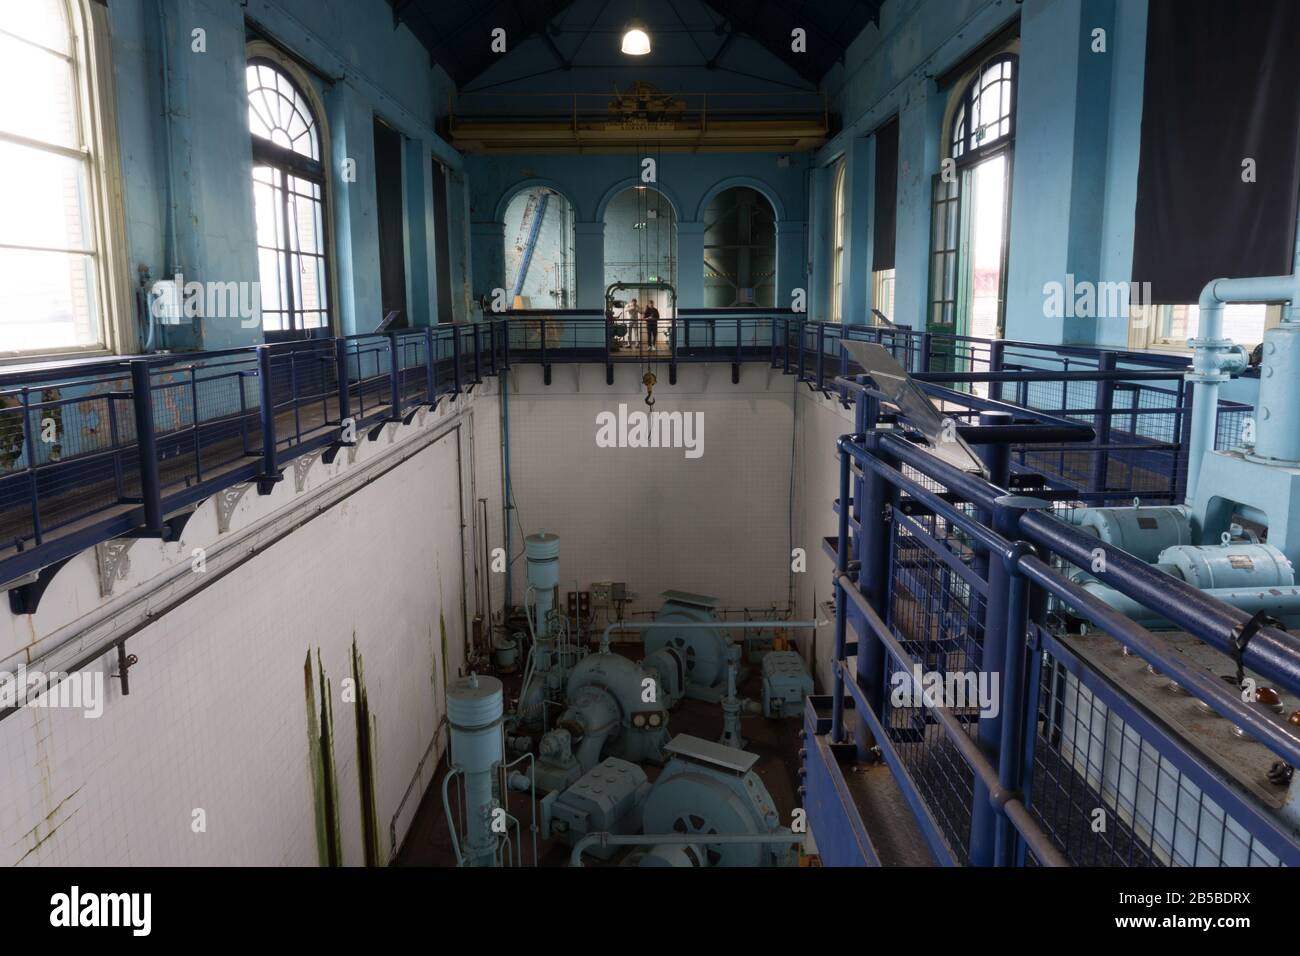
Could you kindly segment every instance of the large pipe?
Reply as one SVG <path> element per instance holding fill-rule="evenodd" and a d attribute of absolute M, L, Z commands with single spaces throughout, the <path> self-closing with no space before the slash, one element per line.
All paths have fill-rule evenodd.
<path fill-rule="evenodd" d="M 638 631 L 656 629 L 678 629 L 691 628 L 707 630 L 776 630 L 785 628 L 796 629 L 813 629 L 827 622 L 811 621 L 789 621 L 775 620 L 753 621 L 682 621 L 677 620 L 669 622 L 611 622 L 603 631 L 600 643 L 600 654 L 610 654 L 610 634 L 615 631 Z"/>
<path fill-rule="evenodd" d="M 1300 587 L 1287 586 L 1281 587 L 1238 588 L 1214 588 L 1202 590 L 1202 594 L 1252 615 L 1261 611 L 1278 618 L 1289 619 L 1300 616 Z M 1125 616 L 1142 623 L 1171 623 L 1159 612 L 1145 606 L 1138 601 L 1098 581 L 1083 582 L 1082 587 Z"/>
<path fill-rule="evenodd" d="M 1199 298 L 1199 336 L 1191 342 L 1194 352 L 1192 368 L 1186 378 L 1195 385 L 1188 459 L 1187 501 L 1193 500 L 1203 456 L 1213 450 L 1217 420 L 1219 385 L 1245 369 L 1246 361 L 1244 350 L 1221 336 L 1224 306 L 1231 303 L 1285 303 L 1284 334 L 1296 332 L 1300 318 L 1300 220 L 1298 218 L 1292 275 L 1213 280 L 1204 287 Z M 1280 375 L 1271 376 L 1281 387 L 1300 370 L 1283 368 Z M 1274 384 L 1267 375 L 1261 378 L 1260 403 L 1265 404 L 1266 382 Z M 1258 424 L 1266 431 L 1270 424 L 1265 420 Z M 1277 424 L 1285 427 L 1289 419 L 1285 418 Z"/>

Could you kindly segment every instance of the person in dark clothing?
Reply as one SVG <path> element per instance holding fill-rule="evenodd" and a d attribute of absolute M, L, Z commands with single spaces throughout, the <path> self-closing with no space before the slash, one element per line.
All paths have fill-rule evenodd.
<path fill-rule="evenodd" d="M 653 302 L 648 302 L 645 308 L 644 315 L 649 343 L 652 347 L 656 345 L 657 339 L 659 313 Z"/>

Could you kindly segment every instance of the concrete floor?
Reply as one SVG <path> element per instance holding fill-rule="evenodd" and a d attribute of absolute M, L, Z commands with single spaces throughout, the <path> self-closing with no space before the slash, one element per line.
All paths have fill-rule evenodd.
<path fill-rule="evenodd" d="M 754 768 L 771 795 L 785 825 L 789 825 L 792 811 L 801 804 L 797 797 L 801 719 L 768 719 L 759 715 L 742 718 L 742 732 L 748 741 L 746 749 L 760 757 Z M 431 786 L 425 793 L 394 866 L 455 866 L 455 860 L 441 797 L 442 780 L 448 768 L 444 759 Z M 722 734 L 722 715 L 719 705 L 690 699 L 679 702 L 669 715 L 669 729 L 672 734 L 686 733 L 714 741 Z M 567 866 L 571 848 L 560 840 L 539 840 L 538 851 L 541 866 Z M 531 808 L 526 794 L 511 794 L 510 810 L 525 828 L 524 863 L 532 863 L 531 838 L 526 830 L 531 821 Z M 759 699 L 761 680 L 757 668 L 752 668 L 738 689 L 741 696 Z M 614 651 L 635 659 L 641 657 L 641 644 L 614 644 Z M 517 695 L 520 675 L 503 675 L 508 700 Z M 628 848 L 606 863 L 586 857 L 587 865 L 615 865 L 636 848 Z M 661 768 L 647 764 L 643 768 L 650 780 L 655 780 Z"/>

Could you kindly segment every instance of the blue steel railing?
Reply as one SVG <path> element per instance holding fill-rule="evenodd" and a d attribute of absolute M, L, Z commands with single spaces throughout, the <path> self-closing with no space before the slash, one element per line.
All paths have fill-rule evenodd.
<path fill-rule="evenodd" d="M 72 363 L 0 375 L 0 580 L 10 585 L 11 609 L 29 612 L 48 578 L 67 559 L 92 544 L 127 534 L 173 537 L 195 503 L 221 489 L 251 480 L 268 492 L 289 460 L 319 449 L 338 449 L 351 435 L 375 435 L 385 422 L 408 421 L 420 407 L 433 407 L 442 396 L 457 395 L 509 366 L 507 323 L 498 321 L 329 339 L 314 339 L 223 351 Z"/>
<path fill-rule="evenodd" d="M 1065 522 L 1052 512 L 1070 499 L 1045 487 L 1012 497 L 1012 446 L 983 431 L 981 448 L 992 482 L 957 470 L 892 431 L 874 430 L 881 416 L 880 395 L 868 387 L 857 389 L 856 434 L 841 439 L 837 535 L 826 543 L 835 561 L 836 628 L 831 699 L 810 700 L 805 757 L 810 822 L 816 832 L 850 837 L 818 844 L 829 864 L 875 863 L 869 822 L 858 813 L 837 752 L 889 766 L 934 861 L 943 864 L 1012 865 L 1290 865 L 1300 862 L 1294 827 L 1154 717 L 1147 706 L 1102 672 L 1095 655 L 1139 658 L 1193 697 L 1246 734 L 1252 746 L 1293 768 L 1300 759 L 1300 735 L 1282 717 L 1242 701 L 1235 686 L 1200 668 L 1158 636 L 1113 610 L 1068 577 L 1070 569 L 1082 568 L 1163 616 L 1173 627 L 1229 655 L 1248 616 Z M 891 692 L 919 665 L 926 673 L 999 675 L 997 707 L 985 710 L 940 706 L 947 701 L 895 699 Z M 1240 653 L 1243 666 L 1289 694 L 1300 694 L 1300 652 L 1286 633 L 1265 626 Z M 1061 609 L 1090 626 L 1086 638 L 1063 627 Z"/>
<path fill-rule="evenodd" d="M 1040 446 L 1018 452 L 1017 472 L 1048 475 L 1057 486 L 1102 497 L 1136 487 L 1130 473 L 1163 476 L 1146 494 L 1162 501 L 1178 496 L 1188 407 L 1179 379 L 1180 361 L 1103 350 L 992 341 L 914 331 L 805 322 L 787 311 L 699 310 L 660 322 L 651 348 L 646 324 L 607 323 L 599 312 L 512 313 L 493 321 L 196 353 L 53 363 L 0 373 L 0 582 L 36 582 L 80 550 L 113 537 L 136 533 L 169 536 L 195 503 L 223 488 L 254 479 L 268 491 L 287 460 L 320 448 L 338 447 L 345 420 L 361 433 L 463 391 L 515 362 L 542 365 L 548 383 L 553 362 L 604 363 L 609 382 L 619 361 L 668 363 L 672 385 L 680 363 L 729 362 L 736 381 L 742 364 L 763 361 L 828 394 L 836 377 L 856 371 L 838 345 L 844 339 L 880 342 L 922 377 L 963 423 L 985 410 L 1017 402 L 1039 419 L 1061 417 L 1110 431 L 1091 451 Z M 1135 373 L 1094 394 L 1068 376 L 1106 364 Z M 1251 408 L 1221 403 L 1220 433 L 1231 442 Z M 11 608 L 27 607 L 32 593 L 10 588 Z M 988 375 L 1021 372 L 1017 381 L 989 379 Z M 1163 369 L 1168 382 L 1150 378 Z"/>

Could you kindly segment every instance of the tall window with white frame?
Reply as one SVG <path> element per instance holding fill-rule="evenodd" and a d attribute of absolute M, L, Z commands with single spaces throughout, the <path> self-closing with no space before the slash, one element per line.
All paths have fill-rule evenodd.
<path fill-rule="evenodd" d="M 1007 51 L 984 62 L 958 91 L 944 141 L 946 159 L 933 185 L 929 330 L 991 339 L 1002 335 L 1006 272 L 1008 215 L 1015 122 L 1016 89 L 1018 56 Z"/>
<path fill-rule="evenodd" d="M 845 193 L 846 171 L 846 162 L 842 158 L 836 165 L 833 176 L 831 282 L 829 316 L 830 322 L 841 323 L 843 318 L 842 310 L 846 216 L 846 198 Z"/>
<path fill-rule="evenodd" d="M 331 324 L 326 223 L 326 182 L 319 120 L 300 87 L 281 65 L 264 57 L 252 57 L 246 68 L 250 130 L 252 135 L 254 193 L 263 327 L 269 339 L 328 335 Z"/>
<path fill-rule="evenodd" d="M 92 107 L 87 38 L 78 33 L 79 21 L 66 0 L 27 0 L 0 3 L 0 128 L 0 301 L 0 353 L 15 355 L 106 349 L 113 345 L 106 316 L 107 282 L 103 252 L 105 232 L 101 187 L 101 158 L 95 154 L 89 112 Z"/>

